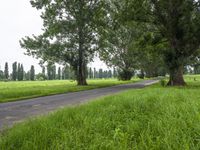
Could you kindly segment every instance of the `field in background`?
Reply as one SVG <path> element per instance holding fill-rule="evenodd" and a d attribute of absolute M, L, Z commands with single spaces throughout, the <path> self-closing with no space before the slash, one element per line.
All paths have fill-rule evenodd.
<path fill-rule="evenodd" d="M 140 80 L 135 78 L 136 79 L 134 79 L 130 81 L 119 81 L 116 79 L 88 80 L 88 86 L 77 86 L 75 81 L 65 80 L 44 81 L 30 81 L 10 82 L 0 82 L 0 103 L 3 102 L 14 101 L 22 99 L 30 98 L 34 97 L 50 95 L 63 93 L 72 92 L 91 89 L 104 87 L 127 83 L 134 82 Z"/>
<path fill-rule="evenodd" d="M 185 76 L 188 84 L 186 87 L 162 87 L 157 84 L 144 89 L 131 90 L 107 97 L 78 106 L 65 108 L 58 111 L 47 116 L 34 119 L 28 121 L 17 125 L 11 129 L 3 131 L 0 138 L 0 149 L 4 150 L 19 149 L 23 150 L 30 149 L 52 149 L 56 150 L 63 149 L 123 149 L 174 149 L 179 150 L 200 149 L 200 76 L 195 76 L 195 82 L 194 80 L 194 76 Z"/>

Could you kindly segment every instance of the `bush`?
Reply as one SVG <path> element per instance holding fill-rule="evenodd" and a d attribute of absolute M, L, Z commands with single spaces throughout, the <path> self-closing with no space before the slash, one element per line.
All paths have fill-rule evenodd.
<path fill-rule="evenodd" d="M 41 81 L 42 81 L 46 80 L 46 76 L 44 74 L 40 73 L 36 75 L 36 80 Z"/>
<path fill-rule="evenodd" d="M 163 87 L 167 86 L 166 85 L 166 83 L 165 79 L 161 79 L 160 81 L 160 85 Z"/>
<path fill-rule="evenodd" d="M 134 75 L 133 71 L 127 70 L 121 70 L 123 71 L 119 71 L 118 74 L 118 79 L 124 81 L 131 80 L 132 76 Z"/>
<path fill-rule="evenodd" d="M 138 74 L 137 73 L 137 77 L 141 79 L 144 79 L 144 74 L 140 74 L 142 73 Z"/>

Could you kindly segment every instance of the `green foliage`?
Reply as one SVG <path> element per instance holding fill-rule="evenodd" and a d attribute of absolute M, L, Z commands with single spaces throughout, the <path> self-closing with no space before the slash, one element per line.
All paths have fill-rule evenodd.
<path fill-rule="evenodd" d="M 62 70 L 62 79 L 70 79 L 75 80 L 76 79 L 76 75 L 74 71 L 69 65 L 65 65 L 63 69 Z"/>
<path fill-rule="evenodd" d="M 125 8 L 123 13 L 125 20 L 131 20 L 138 21 L 142 23 L 147 24 L 150 28 L 153 34 L 153 37 L 149 36 L 146 40 L 151 39 L 155 46 L 156 45 L 164 42 L 164 47 L 160 50 L 159 50 L 163 57 L 165 63 L 169 69 L 170 77 L 169 85 L 185 85 L 183 78 L 183 66 L 188 63 L 189 59 L 194 58 L 198 54 L 200 43 L 200 12 L 199 8 L 200 6 L 199 1 L 193 0 L 187 1 L 189 0 L 151 0 L 143 1 L 131 0 L 127 0 L 127 7 Z"/>
<path fill-rule="evenodd" d="M 195 65 L 194 68 L 194 74 L 200 74 L 200 66 L 199 65 Z"/>
<path fill-rule="evenodd" d="M 43 59 L 43 61 L 50 61 L 68 63 L 73 69 L 76 72 L 78 84 L 82 85 L 86 85 L 86 67 L 88 63 L 92 60 L 98 44 L 97 32 L 96 29 L 98 24 L 97 21 L 98 17 L 101 13 L 101 9 L 103 4 L 102 1 L 97 0 L 97 1 L 90 0 L 80 1 L 67 0 L 59 1 L 46 1 L 32 0 L 31 2 L 32 6 L 42 11 L 42 17 L 44 24 L 43 34 L 38 36 L 28 37 L 23 38 L 20 42 L 21 46 L 27 50 L 27 54 L 36 56 Z"/>
<path fill-rule="evenodd" d="M 143 75 L 148 78 L 160 76 L 165 76 L 168 70 L 167 71 L 166 66 L 163 59 L 164 59 L 163 56 L 162 52 L 166 47 L 166 45 L 162 43 L 157 44 L 153 43 L 156 41 L 154 41 L 156 37 L 155 37 L 156 35 L 150 30 L 153 30 L 148 28 L 151 28 L 148 25 L 144 26 L 142 30 L 144 31 L 140 36 L 135 44 L 136 49 L 135 52 L 137 63 L 137 67 L 144 72 L 140 74 Z"/>
<path fill-rule="evenodd" d="M 108 78 L 112 78 L 113 76 L 112 71 L 110 69 L 108 72 Z"/>
<path fill-rule="evenodd" d="M 103 77 L 103 70 L 101 69 L 99 69 L 99 78 L 102 79 Z"/>
<path fill-rule="evenodd" d="M 37 74 L 35 78 L 36 78 L 36 80 L 42 81 L 46 80 L 46 76 L 42 73 L 38 73 L 40 74 Z"/>
<path fill-rule="evenodd" d="M 63 109 L 44 117 L 33 119 L 21 124 L 15 125 L 15 127 L 3 132 L 0 138 L 0 149 L 5 150 L 9 150 L 14 148 L 23 150 L 30 149 L 52 149 L 56 150 L 65 149 L 85 149 L 89 150 L 98 149 L 117 149 L 121 150 L 132 149 L 138 149 L 166 150 L 173 149 L 177 150 L 194 149 L 200 149 L 199 139 L 200 137 L 199 132 L 200 128 L 199 123 L 200 120 L 199 115 L 200 112 L 199 107 L 200 103 L 199 98 L 199 86 L 200 82 L 195 83 L 188 79 L 191 77 L 186 77 L 190 86 L 181 88 L 176 87 L 170 88 L 164 88 L 157 85 L 148 88 L 136 90 L 131 90 L 118 94 L 112 96 L 108 96 L 87 104 Z"/>
<path fill-rule="evenodd" d="M 92 79 L 94 77 L 93 74 L 92 68 L 90 66 L 89 71 L 89 78 Z"/>
<path fill-rule="evenodd" d="M 25 74 L 25 80 L 28 81 L 30 80 L 30 71 L 27 71 Z"/>
<path fill-rule="evenodd" d="M 58 68 L 58 72 L 57 79 L 60 80 L 61 80 L 61 67 Z"/>
<path fill-rule="evenodd" d="M 161 79 L 160 81 L 160 85 L 163 87 L 167 86 L 166 85 L 166 80 L 165 79 Z"/>
<path fill-rule="evenodd" d="M 137 39 L 139 34 L 137 33 L 140 31 L 136 28 L 137 24 L 133 22 L 131 23 L 125 23 L 121 21 L 121 12 L 123 8 L 124 6 L 125 8 L 124 2 L 120 1 L 107 1 L 109 2 L 104 2 L 106 3 L 108 8 L 107 11 L 107 15 L 104 16 L 104 27 L 103 27 L 99 29 L 100 37 L 100 47 L 101 47 L 99 51 L 100 57 L 108 66 L 113 66 L 119 70 L 123 76 L 127 74 L 128 76 L 127 72 L 131 72 L 135 69 L 136 63 L 136 62 L 133 44 L 136 40 Z M 129 77 L 123 77 L 123 79 L 128 79 L 131 77 L 127 76 Z M 116 73 L 114 76 L 116 77 Z"/>
<path fill-rule="evenodd" d="M 43 65 L 42 67 L 42 74 L 45 75 L 46 73 L 46 69 Z"/>
<path fill-rule="evenodd" d="M 31 65 L 30 74 L 30 80 L 33 81 L 35 80 L 35 70 L 33 65 Z"/>
<path fill-rule="evenodd" d="M 18 81 L 22 81 L 24 77 L 24 71 L 23 64 L 18 63 L 17 72 L 17 77 Z"/>
<path fill-rule="evenodd" d="M 97 70 L 96 69 L 95 67 L 94 70 L 94 79 L 99 78 L 99 74 Z"/>
<path fill-rule="evenodd" d="M 4 78 L 4 74 L 2 70 L 0 70 L 0 80 L 3 80 Z"/>
<path fill-rule="evenodd" d="M 113 76 L 115 79 L 116 77 L 117 79 L 118 73 L 115 67 L 113 69 Z"/>
<path fill-rule="evenodd" d="M 12 80 L 16 81 L 17 79 L 17 62 L 14 62 L 12 66 Z"/>
<path fill-rule="evenodd" d="M 9 72 L 8 63 L 6 61 L 5 66 L 4 73 L 4 77 L 7 81 L 9 78 Z"/>
<path fill-rule="evenodd" d="M 133 78 L 134 72 L 133 71 L 127 70 L 121 70 L 123 71 L 118 71 L 118 79 L 121 80 L 125 80 L 123 81 L 130 80 L 131 80 L 132 76 Z"/>
<path fill-rule="evenodd" d="M 141 69 L 141 70 L 137 75 L 138 78 L 143 79 L 145 78 L 145 75 L 143 69 Z"/>
<path fill-rule="evenodd" d="M 54 64 L 50 62 L 47 64 L 47 74 L 48 80 L 55 80 L 56 78 L 56 68 L 55 64 Z"/>
<path fill-rule="evenodd" d="M 156 44 L 162 37 L 154 33 L 155 27 L 149 23 L 140 22 L 136 19 L 130 19 L 124 20 L 124 9 L 128 14 L 133 9 L 128 7 L 126 1 L 118 1 L 112 0 L 106 3 L 110 9 L 106 10 L 109 15 L 105 15 L 104 19 L 106 23 L 104 28 L 100 30 L 101 37 L 100 38 L 100 46 L 102 47 L 99 52 L 101 59 L 105 61 L 107 65 L 114 66 L 119 70 L 119 77 L 122 79 L 131 79 L 131 74 L 134 70 L 138 69 L 139 70 L 143 70 L 146 77 L 155 77 L 161 75 L 165 75 L 167 71 L 165 68 L 162 55 L 158 52 L 167 46 L 163 44 Z M 140 6 L 137 7 L 140 8 Z"/>
<path fill-rule="evenodd" d="M 112 78 L 113 77 L 112 72 L 111 70 L 104 70 L 101 68 L 100 67 L 99 71 L 95 71 L 97 70 L 95 68 L 93 73 L 91 66 L 89 69 L 88 76 L 89 79 L 98 78 L 99 79 L 103 79 Z M 95 74 L 95 77 L 94 76 Z"/>

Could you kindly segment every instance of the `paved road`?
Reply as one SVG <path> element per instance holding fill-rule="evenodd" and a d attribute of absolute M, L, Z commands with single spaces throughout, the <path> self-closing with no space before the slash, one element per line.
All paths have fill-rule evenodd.
<path fill-rule="evenodd" d="M 146 80 L 141 82 L 126 84 L 109 87 L 103 88 L 84 91 L 56 95 L 43 97 L 35 98 L 29 100 L 25 100 L 13 102 L 3 103 L 0 104 L 0 129 L 1 129 L 7 126 L 11 126 L 14 123 L 19 122 L 23 120 L 32 116 L 48 113 L 49 112 L 64 106 L 69 105 L 81 103 L 90 100 L 97 98 L 102 96 L 109 95 L 129 89 L 139 88 L 143 88 L 144 87 L 158 82 L 158 80 Z"/>

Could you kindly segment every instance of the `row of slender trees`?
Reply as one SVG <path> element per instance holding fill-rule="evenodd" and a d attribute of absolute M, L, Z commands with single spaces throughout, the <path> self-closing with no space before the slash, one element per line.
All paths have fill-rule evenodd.
<path fill-rule="evenodd" d="M 13 72 L 9 73 L 9 66 L 7 62 L 6 62 L 3 70 L 0 69 L 0 80 L 10 80 L 15 81 L 32 80 L 62 80 L 71 79 L 75 80 L 76 79 L 76 75 L 74 71 L 69 65 L 65 65 L 64 67 L 58 67 L 58 69 L 56 69 L 56 65 L 52 63 L 48 63 L 46 66 L 42 66 L 42 72 L 37 74 L 36 75 L 34 65 L 31 65 L 30 70 L 26 72 L 24 69 L 23 64 L 15 62 L 12 65 L 12 71 Z M 105 70 L 101 69 L 97 70 L 96 68 L 90 68 L 92 67 L 88 68 L 87 69 L 87 77 L 88 79 L 92 79 L 113 78 L 117 78 L 118 74 L 116 69 L 114 67 L 113 71 L 111 70 Z"/>
<path fill-rule="evenodd" d="M 128 80 L 132 77 L 134 70 L 140 70 L 142 76 L 146 75 L 151 76 L 168 73 L 170 77 L 168 85 L 186 85 L 183 76 L 185 66 L 196 64 L 195 60 L 200 56 L 200 4 L 199 0 L 122 0 L 118 1 L 114 0 L 82 0 L 78 1 L 68 0 L 57 1 L 41 0 L 31 0 L 31 5 L 42 12 L 41 17 L 44 23 L 43 28 L 43 32 L 40 36 L 25 37 L 20 41 L 21 47 L 27 50 L 27 54 L 40 58 L 45 62 L 51 61 L 56 62 L 61 62 L 70 64 L 75 74 L 78 85 L 87 85 L 86 79 L 87 77 L 87 64 L 91 62 L 96 54 L 108 65 L 115 66 L 119 71 L 119 75 L 122 80 Z"/>
<path fill-rule="evenodd" d="M 15 81 L 30 80 L 34 80 L 35 78 L 35 70 L 33 65 L 31 65 L 30 70 L 26 72 L 24 70 L 23 64 L 15 62 L 12 65 L 12 70 L 10 74 L 9 71 L 9 66 L 7 61 L 5 64 L 4 70 L 1 70 L 1 67 L 0 70 L 0 80 L 10 80 Z"/>

